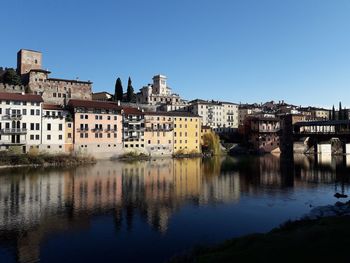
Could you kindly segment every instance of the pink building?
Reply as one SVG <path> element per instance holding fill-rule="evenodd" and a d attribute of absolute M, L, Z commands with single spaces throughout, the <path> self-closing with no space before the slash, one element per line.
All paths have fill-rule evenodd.
<path fill-rule="evenodd" d="M 84 153 L 92 155 L 98 158 L 107 158 L 119 155 L 122 151 L 122 135 L 123 130 L 122 115 L 122 108 L 116 104 L 109 102 L 77 100 L 69 100 L 68 107 L 73 115 L 74 123 L 74 130 L 73 134 L 74 146 L 74 151 L 80 153 Z"/>

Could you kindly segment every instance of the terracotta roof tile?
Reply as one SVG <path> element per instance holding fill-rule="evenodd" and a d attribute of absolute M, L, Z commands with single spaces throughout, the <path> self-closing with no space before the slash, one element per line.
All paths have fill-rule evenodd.
<path fill-rule="evenodd" d="M 97 101 L 79 100 L 72 99 L 68 101 L 68 106 L 73 107 L 87 108 L 104 109 L 111 109 L 120 110 L 123 108 L 115 104 L 108 102 L 101 101 Z"/>
<path fill-rule="evenodd" d="M 36 102 L 43 102 L 43 100 L 41 96 L 40 95 L 30 94 L 12 93 L 8 93 L 0 92 L 0 100 L 9 101 L 17 101 Z"/>

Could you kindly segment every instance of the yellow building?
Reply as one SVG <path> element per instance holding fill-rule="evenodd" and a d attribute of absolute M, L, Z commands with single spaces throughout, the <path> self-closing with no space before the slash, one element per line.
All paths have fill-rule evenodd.
<path fill-rule="evenodd" d="M 201 126 L 202 121 L 200 116 L 196 115 L 186 112 L 177 112 L 174 118 L 174 154 L 192 154 L 201 153 Z"/>
<path fill-rule="evenodd" d="M 149 155 L 154 156 L 171 156 L 174 152 L 173 138 L 174 136 L 174 121 L 172 116 L 167 112 L 150 112 L 145 114 L 145 149 Z"/>
<path fill-rule="evenodd" d="M 155 156 L 178 154 L 188 154 L 201 153 L 201 149 L 200 145 L 201 141 L 201 117 L 188 112 L 149 112 L 145 114 L 145 138 L 146 150 L 150 155 Z"/>

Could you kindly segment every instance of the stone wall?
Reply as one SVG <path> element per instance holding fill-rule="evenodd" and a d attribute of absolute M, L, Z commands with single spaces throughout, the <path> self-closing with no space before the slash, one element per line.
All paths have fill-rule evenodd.
<path fill-rule="evenodd" d="M 21 93 L 26 91 L 26 90 L 25 86 L 21 85 L 13 85 L 2 83 L 0 83 L 0 92 L 15 93 Z"/>
<path fill-rule="evenodd" d="M 64 105 L 71 99 L 92 100 L 92 83 L 90 82 L 71 80 L 58 79 L 48 78 L 48 74 L 44 72 L 35 72 L 31 71 L 28 85 L 31 93 L 41 95 L 43 98 L 44 102 L 49 103 L 55 104 Z"/>

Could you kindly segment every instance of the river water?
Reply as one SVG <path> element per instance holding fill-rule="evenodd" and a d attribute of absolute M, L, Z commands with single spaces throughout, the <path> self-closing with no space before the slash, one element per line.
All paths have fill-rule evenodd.
<path fill-rule="evenodd" d="M 156 159 L 149 161 L 132 162 L 102 161 L 94 165 L 75 168 L 23 168 L 0 170 L 0 262 L 162 262 L 174 255 L 197 245 L 215 244 L 226 239 L 251 233 L 268 231 L 289 219 L 295 219 L 306 213 L 314 206 L 332 204 L 338 200 L 332 196 L 337 192 L 349 193 L 350 157 L 337 157 L 323 156 L 317 157 L 297 156 L 287 159 L 271 155 L 254 157 L 230 157 L 207 159 Z"/>

